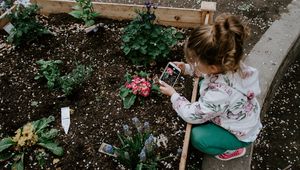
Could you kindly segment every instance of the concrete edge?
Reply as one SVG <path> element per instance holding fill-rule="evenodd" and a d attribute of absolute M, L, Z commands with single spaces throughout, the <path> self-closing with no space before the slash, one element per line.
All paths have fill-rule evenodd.
<path fill-rule="evenodd" d="M 270 99 L 274 94 L 275 89 L 277 88 L 282 77 L 290 64 L 295 60 L 296 56 L 300 54 L 300 22 L 298 22 L 300 17 L 300 0 L 293 0 L 288 6 L 289 12 L 282 14 L 280 19 L 274 22 L 265 33 L 254 47 L 248 56 L 245 61 L 246 64 L 257 68 L 260 74 L 260 80 L 261 94 L 258 99 L 262 107 L 262 119 L 270 103 Z M 203 170 L 250 170 L 253 150 L 253 144 L 247 148 L 246 156 L 233 160 L 225 162 L 224 161 L 220 161 L 207 155 L 204 156 L 202 167 Z"/>

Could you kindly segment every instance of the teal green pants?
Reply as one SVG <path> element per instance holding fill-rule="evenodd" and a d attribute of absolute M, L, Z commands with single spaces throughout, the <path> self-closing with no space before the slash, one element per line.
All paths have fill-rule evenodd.
<path fill-rule="evenodd" d="M 191 142 L 194 147 L 204 153 L 212 155 L 216 155 L 224 153 L 227 150 L 233 150 L 244 147 L 245 147 L 252 143 L 244 142 L 243 142 L 239 140 L 232 134 L 226 130 L 219 126 L 212 123 L 206 123 L 194 127 L 192 128 L 191 137 Z"/>

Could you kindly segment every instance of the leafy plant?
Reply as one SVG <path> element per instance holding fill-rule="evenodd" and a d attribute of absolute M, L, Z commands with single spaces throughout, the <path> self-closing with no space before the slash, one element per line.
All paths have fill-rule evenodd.
<path fill-rule="evenodd" d="M 35 4 L 25 7 L 20 4 L 18 4 L 15 11 L 8 15 L 9 18 L 14 27 L 11 31 L 9 36 L 7 37 L 7 41 L 14 44 L 18 46 L 19 45 L 24 42 L 28 42 L 38 38 L 39 37 L 45 34 L 49 34 L 50 32 L 43 26 L 37 21 L 36 17 L 38 9 L 38 6 Z"/>
<path fill-rule="evenodd" d="M 122 98 L 124 107 L 125 109 L 129 109 L 134 103 L 137 97 L 137 96 L 148 97 L 153 90 L 155 91 L 159 91 L 159 87 L 156 84 L 152 83 L 149 77 L 149 76 L 150 75 L 145 72 L 141 71 L 140 73 L 136 73 L 136 75 L 132 76 L 128 73 L 124 74 L 126 75 L 124 76 L 126 81 L 125 84 L 120 87 L 120 97 Z"/>
<path fill-rule="evenodd" d="M 177 42 L 177 40 L 183 38 L 183 35 L 179 32 L 177 32 L 175 28 L 166 28 L 158 25 L 154 23 L 156 17 L 154 13 L 150 8 L 156 8 L 152 3 L 149 2 L 145 3 L 146 10 L 136 11 L 137 17 L 124 29 L 122 37 L 122 41 L 123 43 L 121 47 L 126 56 L 135 64 L 142 64 L 146 65 L 154 61 L 166 60 L 170 51 L 172 46 L 174 46 Z"/>
<path fill-rule="evenodd" d="M 60 80 L 60 85 L 62 90 L 66 95 L 70 95 L 75 87 L 82 85 L 82 83 L 90 77 L 93 70 L 91 67 L 87 67 L 83 65 L 77 65 L 75 69 L 72 70 L 72 72 L 66 75 L 61 77 Z"/>
<path fill-rule="evenodd" d="M 0 0 L 0 15 L 2 11 L 3 12 L 4 12 L 11 7 L 12 7 L 13 3 L 13 0 Z"/>
<path fill-rule="evenodd" d="M 123 125 L 123 130 L 124 134 L 118 134 L 118 137 L 121 143 L 121 147 L 110 147 L 106 151 L 112 155 L 116 155 L 117 160 L 122 164 L 128 168 L 132 169 L 141 170 L 145 169 L 152 170 L 156 170 L 157 168 L 158 162 L 167 158 L 172 157 L 170 156 L 165 157 L 160 159 L 160 155 L 157 152 L 156 138 L 152 135 L 148 121 L 143 124 L 140 122 L 138 118 L 134 117 L 132 121 L 135 126 L 136 130 L 134 133 L 130 130 L 128 125 Z"/>
<path fill-rule="evenodd" d="M 76 87 L 81 86 L 83 82 L 89 78 L 93 69 L 80 64 L 75 67 L 77 68 L 74 69 L 69 73 L 63 76 L 61 76 L 59 67 L 58 66 L 59 64 L 63 64 L 61 60 L 53 60 L 45 61 L 42 59 L 36 62 L 40 65 L 40 69 L 38 75 L 34 77 L 36 80 L 41 78 L 45 78 L 47 81 L 47 85 L 50 90 L 54 89 L 55 88 L 59 88 L 63 91 L 65 95 L 70 95 Z"/>
<path fill-rule="evenodd" d="M 94 25 L 95 21 L 94 20 L 99 14 L 95 12 L 94 13 L 93 5 L 91 1 L 92 0 L 76 0 L 76 4 L 73 8 L 74 10 L 69 13 L 69 14 L 78 19 L 82 19 L 85 23 L 85 26 L 89 26 Z"/>
<path fill-rule="evenodd" d="M 47 80 L 47 84 L 49 89 L 53 89 L 59 82 L 60 78 L 60 72 L 59 65 L 63 63 L 61 60 L 52 60 L 46 61 L 42 59 L 40 61 L 39 59 L 36 63 L 40 65 L 40 69 L 38 74 L 39 75 L 35 76 L 36 81 L 37 80 L 41 78 L 46 78 Z"/>
<path fill-rule="evenodd" d="M 58 135 L 58 130 L 49 128 L 50 123 L 54 121 L 54 116 L 50 116 L 47 118 L 43 118 L 39 120 L 28 123 L 16 131 L 16 136 L 12 137 L 3 138 L 0 142 L 0 161 L 10 160 L 14 161 L 11 168 L 14 169 L 20 170 L 24 169 L 24 156 L 30 153 L 39 147 L 45 148 L 49 151 L 58 156 L 63 156 L 63 148 L 59 146 L 54 142 L 54 138 Z"/>

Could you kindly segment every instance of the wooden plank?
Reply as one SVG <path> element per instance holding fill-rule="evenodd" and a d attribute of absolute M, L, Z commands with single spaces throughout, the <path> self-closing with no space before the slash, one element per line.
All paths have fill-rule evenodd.
<path fill-rule="evenodd" d="M 216 11 L 216 2 L 212 2 L 202 1 L 201 4 L 201 8 L 199 8 L 203 11 L 212 11 L 212 12 Z"/>
<path fill-rule="evenodd" d="M 202 1 L 201 4 L 201 11 L 207 11 L 209 14 L 209 19 L 208 24 L 213 24 L 213 20 L 214 14 L 216 10 L 216 3 L 214 2 L 210 2 Z"/>
<path fill-rule="evenodd" d="M 206 5 L 207 7 L 200 9 L 177 8 L 165 7 L 158 7 L 155 11 L 157 18 L 156 22 L 161 25 L 178 27 L 187 28 L 193 28 L 204 23 L 198 20 L 204 10 L 209 11 L 213 10 L 214 2 L 207 2 L 206 4 L 212 3 L 210 6 Z M 145 6 L 141 5 L 123 4 L 111 3 L 93 2 L 93 6 L 95 11 L 100 13 L 100 17 L 110 18 L 116 20 L 129 20 L 133 19 L 136 15 L 135 10 L 143 10 Z M 75 1 L 67 0 L 31 0 L 38 4 L 41 8 L 41 13 L 46 15 L 50 14 L 63 13 L 67 13 L 71 11 L 73 6 L 75 5 Z"/>
<path fill-rule="evenodd" d="M 13 5 L 12 7 L 5 12 L 0 16 L 0 29 L 4 29 L 3 28 L 9 21 L 8 17 L 7 19 L 7 14 L 11 11 L 15 9 L 16 5 Z"/>
<path fill-rule="evenodd" d="M 192 126 L 193 125 L 188 123 L 186 127 L 185 136 L 184 138 L 182 152 L 180 161 L 179 170 L 185 170 L 186 164 L 186 160 L 188 155 L 188 151 L 190 140 L 190 135 L 192 127 Z M 192 95 L 191 102 L 192 103 L 196 101 L 197 93 L 198 88 L 199 88 L 198 84 L 199 82 L 199 78 L 195 78 L 194 82 Z M 200 20 L 204 21 L 204 25 L 209 24 L 210 13 L 208 11 L 207 13 L 203 13 L 201 18 L 205 18 Z"/>
<path fill-rule="evenodd" d="M 187 155 L 188 157 L 188 150 L 190 138 L 190 137 L 191 130 L 192 126 L 193 125 L 188 123 L 186 127 L 184 140 L 183 145 L 181 157 L 180 161 L 179 170 L 185 170 Z M 195 78 L 193 88 L 192 96 L 191 101 L 192 103 L 196 101 L 197 93 L 198 88 L 199 78 Z"/>

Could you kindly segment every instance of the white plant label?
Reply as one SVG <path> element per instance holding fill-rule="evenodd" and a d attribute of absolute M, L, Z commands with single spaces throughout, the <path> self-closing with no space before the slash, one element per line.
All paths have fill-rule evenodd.
<path fill-rule="evenodd" d="M 11 31 L 14 27 L 10 22 L 4 26 L 3 29 L 9 34 L 11 34 Z"/>
<path fill-rule="evenodd" d="M 65 134 L 67 134 L 70 126 L 70 108 L 68 107 L 64 107 L 62 108 L 61 109 L 61 123 L 64 130 Z"/>

